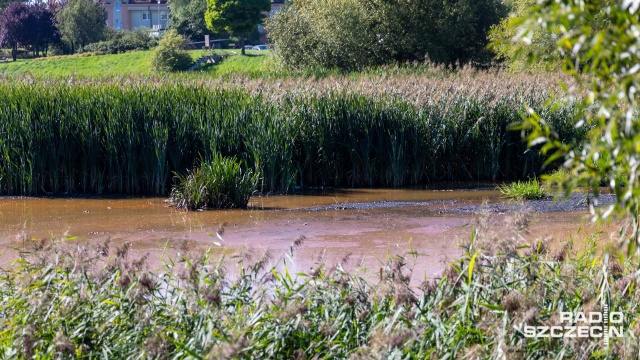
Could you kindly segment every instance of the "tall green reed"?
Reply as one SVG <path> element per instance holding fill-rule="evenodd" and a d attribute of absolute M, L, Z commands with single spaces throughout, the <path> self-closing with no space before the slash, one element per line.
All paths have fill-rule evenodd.
<path fill-rule="evenodd" d="M 293 186 L 369 187 L 373 186 L 394 187 L 422 185 L 437 181 L 519 179 L 538 174 L 544 159 L 534 151 L 527 151 L 518 134 L 506 130 L 510 124 L 519 120 L 525 103 L 545 113 L 547 120 L 567 142 L 574 142 L 585 136 L 587 130 L 570 127 L 569 107 L 547 108 L 545 93 L 515 92 L 488 96 L 450 89 L 419 105 L 399 97 L 332 90 L 325 92 L 295 92 L 283 94 L 276 101 L 272 94 L 235 88 L 211 87 L 205 83 L 168 81 L 161 85 L 141 81 L 93 83 L 89 82 L 70 83 L 45 81 L 1 81 L 0 106 L 0 194 L 16 195 L 77 193 L 168 194 L 173 181 L 171 173 L 182 173 L 194 166 L 199 157 L 207 158 L 217 153 L 243 160 L 262 173 L 261 191 L 286 191 Z"/>

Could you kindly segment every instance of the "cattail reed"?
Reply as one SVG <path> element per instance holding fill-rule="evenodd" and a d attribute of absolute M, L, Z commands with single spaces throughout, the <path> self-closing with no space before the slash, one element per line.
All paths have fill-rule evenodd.
<path fill-rule="evenodd" d="M 568 143 L 581 139 L 587 130 L 573 128 L 571 107 L 549 108 L 544 102 L 549 99 L 551 79 L 531 76 L 520 79 L 501 73 L 479 73 L 463 70 L 457 75 L 399 75 L 395 77 L 380 77 L 308 79 L 231 79 L 225 82 L 200 78 L 130 78 L 99 81 L 82 80 L 64 81 L 24 79 L 0 82 L 0 195 L 17 195 L 90 193 L 147 194 L 167 195 L 175 183 L 174 173 L 184 175 L 202 159 L 209 159 L 216 154 L 236 158 L 261 174 L 259 189 L 263 191 L 286 191 L 293 186 L 369 187 L 373 186 L 396 187 L 426 184 L 437 181 L 518 179 L 537 174 L 544 160 L 536 151 L 527 151 L 519 133 L 508 131 L 508 126 L 520 120 L 525 105 L 531 105 Z"/>

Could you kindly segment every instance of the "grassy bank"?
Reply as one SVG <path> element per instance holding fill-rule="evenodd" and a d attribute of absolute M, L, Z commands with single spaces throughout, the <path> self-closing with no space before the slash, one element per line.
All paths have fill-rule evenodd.
<path fill-rule="evenodd" d="M 53 77 L 62 78 L 72 76 L 97 78 L 113 76 L 146 75 L 155 73 L 151 63 L 153 50 L 146 51 L 134 51 L 121 54 L 95 54 L 91 53 L 66 56 L 47 57 L 32 59 L 20 59 L 16 62 L 0 63 L 0 74 L 10 76 L 31 75 L 37 77 Z M 247 51 L 248 56 L 239 56 L 239 50 L 216 50 L 217 54 L 225 56 L 225 61 L 219 65 L 202 67 L 202 71 L 209 74 L 223 76 L 233 74 L 258 75 L 267 74 L 273 71 L 272 59 L 268 51 Z M 204 54 L 209 54 L 209 51 L 195 50 L 190 52 L 191 56 L 195 59 Z"/>
<path fill-rule="evenodd" d="M 147 75 L 152 72 L 151 63 L 153 51 L 137 51 L 121 54 L 109 54 L 105 55 L 83 54 L 71 56 L 63 56 L 52 58 L 20 59 L 15 62 L 4 63 L 0 64 L 0 74 L 9 76 L 24 75 L 29 74 L 38 77 L 68 77 L 73 75 L 78 76 L 94 77 L 111 76 L 121 76 L 134 74 L 141 75 Z"/>
<path fill-rule="evenodd" d="M 280 76 L 281 71 L 276 63 L 276 61 L 271 55 L 270 51 L 256 51 L 246 50 L 247 56 L 240 56 L 240 50 L 218 50 L 214 53 L 224 56 L 223 60 L 217 64 L 204 66 L 197 70 L 208 75 L 223 77 L 236 76 L 243 76 L 258 77 L 269 76 L 273 77 Z M 208 54 L 207 50 L 200 53 Z"/>
<path fill-rule="evenodd" d="M 502 232 L 499 238 L 480 231 L 465 248 L 465 255 L 450 264 L 438 279 L 426 281 L 419 290 L 408 285 L 414 255 L 391 258 L 373 273 L 343 271 L 350 258 L 332 266 L 319 263 L 305 275 L 276 270 L 270 255 L 242 254 L 225 262 L 209 253 L 203 255 L 184 247 L 172 250 L 179 252 L 158 271 L 148 271 L 144 259 L 130 258 L 127 246 L 111 250 L 108 242 L 94 246 L 45 242 L 37 244 L 9 269 L 0 271 L 0 358 L 104 357 L 123 358 L 283 359 L 338 358 L 360 359 L 385 358 L 393 359 L 458 358 L 475 359 L 558 358 L 636 359 L 639 351 L 637 317 L 640 299 L 636 276 L 637 265 L 597 256 L 594 244 L 582 253 L 573 252 L 569 243 L 552 250 L 547 242 L 522 243 L 519 233 Z M 525 338 L 523 326 L 574 325 L 560 321 L 560 311 L 604 311 L 605 303 L 613 311 L 624 313 L 621 338 L 611 337 L 608 349 L 601 338 Z M 224 264 L 239 264 L 230 276 Z M 292 244 L 292 256 L 304 240 L 300 239 Z"/>
<path fill-rule="evenodd" d="M 527 151 L 518 133 L 507 131 L 509 125 L 520 120 L 525 104 L 533 105 L 568 143 L 581 138 L 586 130 L 575 130 L 570 119 L 570 109 L 549 110 L 545 104 L 548 88 L 508 82 L 504 75 L 472 73 L 441 78 L 421 77 L 378 78 L 271 81 L 241 79 L 217 82 L 195 77 L 190 81 L 167 78 L 145 79 L 117 79 L 110 82 L 6 81 L 0 83 L 0 117 L 0 194 L 80 193 L 168 194 L 174 172 L 183 174 L 194 165 L 199 157 L 206 159 L 215 153 L 236 157 L 262 173 L 261 189 L 265 191 L 283 191 L 293 186 L 322 186 L 343 187 L 376 186 L 394 187 L 427 184 L 435 181 L 517 179 L 534 175 L 540 170 L 543 159 L 534 151 Z"/>

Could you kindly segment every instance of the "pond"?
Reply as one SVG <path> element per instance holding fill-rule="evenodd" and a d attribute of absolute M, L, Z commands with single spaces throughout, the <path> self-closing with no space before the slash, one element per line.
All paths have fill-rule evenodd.
<path fill-rule="evenodd" d="M 501 207 L 506 202 L 495 189 L 458 190 L 430 190 L 342 189 L 299 195 L 252 197 L 248 210 L 218 210 L 195 212 L 178 211 L 168 206 L 164 198 L 107 198 L 103 199 L 63 198 L 0 198 L 0 264 L 5 265 L 16 256 L 16 252 L 34 239 L 65 235 L 78 237 L 71 241 L 100 242 L 110 238 L 115 247 L 131 241 L 134 257 L 149 253 L 151 266 L 159 266 L 164 248 L 186 241 L 190 248 L 200 251 L 210 247 L 229 253 L 247 253 L 256 254 L 269 250 L 277 260 L 288 251 L 293 241 L 304 235 L 305 241 L 295 252 L 293 271 L 306 271 L 318 261 L 333 264 L 350 255 L 350 266 L 362 265 L 375 269 L 389 255 L 406 253 L 411 247 L 421 254 L 414 268 L 420 277 L 433 278 L 442 270 L 444 261 L 454 259 L 461 251 L 458 244 L 471 236 L 475 214 L 485 207 L 491 210 L 495 231 L 501 231 L 510 214 Z M 594 229 L 588 220 L 586 209 L 577 210 L 572 211 L 547 211 L 534 214 L 529 236 L 534 239 L 552 236 L 555 240 L 573 237 L 580 228 L 584 230 L 576 238 L 582 238 Z M 215 234 L 221 227 L 225 227 L 220 240 Z"/>

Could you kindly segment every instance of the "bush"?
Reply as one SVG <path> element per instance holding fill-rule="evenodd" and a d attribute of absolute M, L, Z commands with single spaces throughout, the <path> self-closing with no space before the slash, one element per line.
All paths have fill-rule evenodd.
<path fill-rule="evenodd" d="M 157 39 L 150 37 L 148 32 L 149 31 L 143 28 L 138 28 L 133 31 L 123 30 L 117 30 L 109 29 L 106 33 L 107 40 L 93 43 L 87 45 L 83 48 L 83 52 L 102 52 L 112 54 L 121 53 L 134 50 L 147 50 L 156 46 L 158 43 Z"/>
<path fill-rule="evenodd" d="M 175 30 L 171 30 L 163 36 L 155 50 L 152 62 L 154 68 L 160 71 L 177 71 L 184 70 L 193 62 L 189 54 L 184 50 L 186 45 L 185 41 Z"/>
<path fill-rule="evenodd" d="M 178 183 L 171 192 L 171 200 L 176 207 L 188 210 L 211 208 L 246 208 L 250 197 L 258 182 L 258 175 L 249 170 L 243 171 L 240 162 L 233 158 L 225 158 L 220 155 L 214 155 L 211 161 L 202 161 L 199 167 L 189 172 L 187 176 L 178 176 Z"/>
<path fill-rule="evenodd" d="M 343 69 L 351 69 L 383 63 L 384 59 L 375 52 L 377 48 L 371 46 L 375 40 L 372 33 L 368 29 L 366 14 L 367 10 L 361 0 L 332 0 L 326 1 L 310 0 L 292 4 L 278 13 L 269 26 L 269 33 L 274 42 L 274 46 L 279 57 L 288 65 L 296 67 L 313 66 L 329 68 L 336 67 Z"/>
<path fill-rule="evenodd" d="M 510 184 L 503 184 L 498 187 L 503 196 L 508 198 L 521 199 L 539 199 L 547 196 L 547 191 L 540 183 L 537 179 L 532 179 L 527 181 L 517 181 Z"/>
<path fill-rule="evenodd" d="M 59 42 L 61 43 L 50 45 L 47 52 L 47 57 L 54 56 L 60 56 L 64 55 L 71 54 L 71 49 L 63 42 Z"/>

